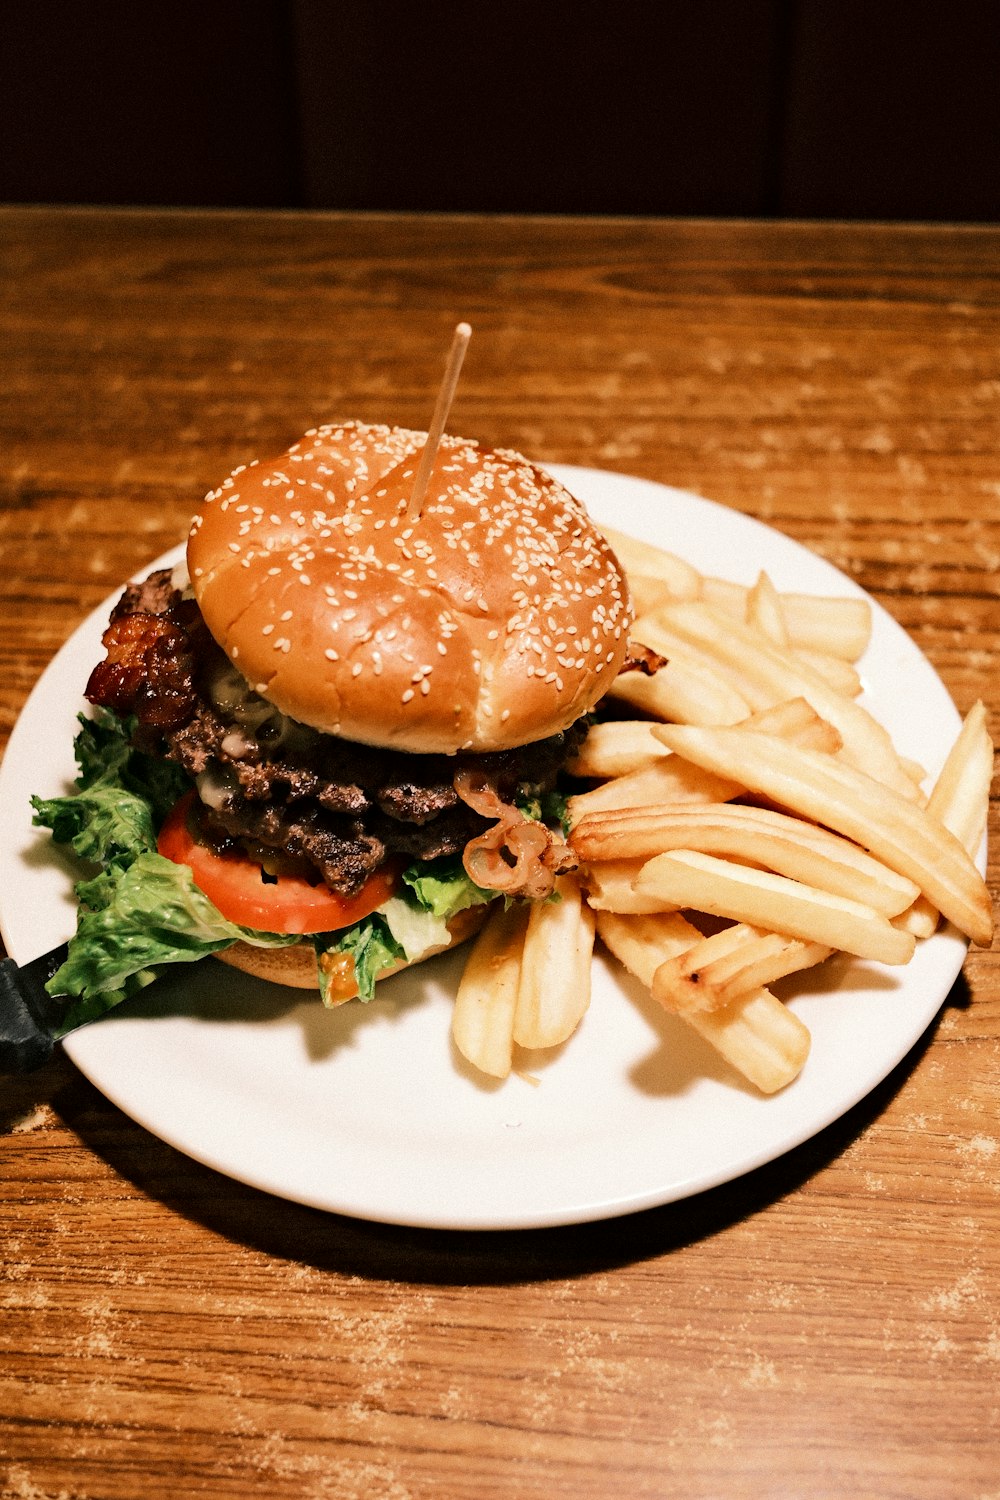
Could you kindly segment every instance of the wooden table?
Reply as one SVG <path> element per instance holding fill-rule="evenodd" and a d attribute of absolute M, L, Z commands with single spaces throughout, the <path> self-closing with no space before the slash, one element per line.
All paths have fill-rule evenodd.
<path fill-rule="evenodd" d="M 179 1495 L 473 1500 L 491 1496 L 882 1497 L 928 1500 L 996 1496 L 1000 1472 L 1000 969 L 996 949 L 974 952 L 930 1033 L 871 1096 L 809 1143 L 728 1187 L 619 1221 L 544 1231 L 461 1234 L 378 1227 L 275 1200 L 192 1163 L 121 1115 L 63 1058 L 0 1088 L 3 1219 L 0 1316 L 0 1492 L 5 1500 L 174 1500 Z M 688 488 L 760 517 L 824 555 L 882 600 L 930 657 L 963 710 L 982 695 L 1000 735 L 1000 230 L 882 226 L 16 210 L 0 211 L 2 281 L 0 723 L 5 738 L 34 679 L 84 615 L 130 573 L 182 538 L 191 506 L 239 460 L 280 450 L 310 424 L 339 415 L 425 425 L 452 324 L 465 316 L 476 330 L 450 426 L 540 458 L 616 468 Z"/>

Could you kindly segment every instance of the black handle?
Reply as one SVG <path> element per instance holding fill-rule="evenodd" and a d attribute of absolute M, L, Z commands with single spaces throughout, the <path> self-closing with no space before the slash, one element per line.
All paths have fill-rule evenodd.
<path fill-rule="evenodd" d="M 53 1031 L 58 1023 L 62 1009 L 60 1003 L 49 996 L 44 986 L 66 958 L 66 944 L 20 967 L 9 957 L 0 961 L 0 1076 L 32 1071 L 47 1061 L 56 1046 Z"/>

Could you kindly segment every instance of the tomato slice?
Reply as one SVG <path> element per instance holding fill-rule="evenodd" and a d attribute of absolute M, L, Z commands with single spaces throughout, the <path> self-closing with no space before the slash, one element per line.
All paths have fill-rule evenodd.
<path fill-rule="evenodd" d="M 389 866 L 373 874 L 355 897 L 340 896 L 322 883 L 315 885 L 298 876 L 279 875 L 276 880 L 265 879 L 261 865 L 241 853 L 219 853 L 199 841 L 192 827 L 195 793 L 183 796 L 168 815 L 158 837 L 158 853 L 176 863 L 189 866 L 195 882 L 227 920 L 267 933 L 306 934 L 342 929 L 371 913 L 393 894 L 399 882 L 399 868 Z"/>

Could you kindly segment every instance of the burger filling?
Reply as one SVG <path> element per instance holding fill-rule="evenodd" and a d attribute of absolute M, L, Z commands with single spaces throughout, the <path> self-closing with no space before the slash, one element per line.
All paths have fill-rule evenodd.
<path fill-rule="evenodd" d="M 106 657 L 92 672 L 85 692 L 97 713 L 84 721 L 75 747 L 80 771 L 75 795 L 33 800 L 35 819 L 97 870 L 77 885 L 79 919 L 67 960 L 47 988 L 69 998 L 63 1032 L 95 1018 L 155 979 L 166 964 L 192 961 L 241 941 L 270 948 L 313 937 L 320 990 L 330 1004 L 342 999 L 347 968 L 362 998 L 370 998 L 379 973 L 448 944 L 447 923 L 459 910 L 502 896 L 545 900 L 553 891 L 555 876 L 576 863 L 559 830 L 558 773 L 583 740 L 586 723 L 524 748 L 482 755 L 413 754 L 346 742 L 289 719 L 249 686 L 215 642 L 181 580 L 164 570 L 125 590 L 103 635 Z"/>
<path fill-rule="evenodd" d="M 103 637 L 107 656 L 92 672 L 85 694 L 90 702 L 136 720 L 136 746 L 178 764 L 198 788 L 201 836 L 219 852 L 240 847 L 267 862 L 268 854 L 299 863 L 302 871 L 344 897 L 354 897 L 374 873 L 392 859 L 431 861 L 467 853 L 465 869 L 476 885 L 512 896 L 544 897 L 551 892 L 555 875 L 573 864 L 569 849 L 536 815 L 555 785 L 558 772 L 579 746 L 587 728 L 583 721 L 561 734 L 518 749 L 482 755 L 414 754 L 347 742 L 291 720 L 251 689 L 209 634 L 195 604 L 177 588 L 168 570 L 126 590 Z"/>

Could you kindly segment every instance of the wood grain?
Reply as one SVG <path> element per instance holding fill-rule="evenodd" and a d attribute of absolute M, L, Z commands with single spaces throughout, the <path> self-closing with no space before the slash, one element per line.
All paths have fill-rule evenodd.
<path fill-rule="evenodd" d="M 691 1201 L 604 1224 L 521 1234 L 443 1234 L 367 1225 L 276 1201 L 190 1162 L 121 1115 L 62 1058 L 0 1092 L 0 1495 L 5 1500 L 161 1500 L 186 1495 L 467 1500 L 505 1496 L 876 1497 L 934 1500 L 995 1496 L 1000 1448 L 1000 970 L 996 952 L 974 952 L 935 1026 L 888 1080 L 844 1118 L 780 1161 Z M 992 229 L 586 220 L 0 210 L 0 342 L 0 731 L 5 738 L 37 674 L 93 605 L 183 535 L 191 505 L 239 460 L 281 450 L 308 425 L 337 415 L 426 424 L 452 326 L 467 317 L 475 331 L 450 425 L 545 460 L 596 464 L 695 489 L 763 519 L 823 554 L 877 595 L 928 654 L 963 709 L 981 695 L 1000 736 L 1000 377 L 1000 231 Z"/>

